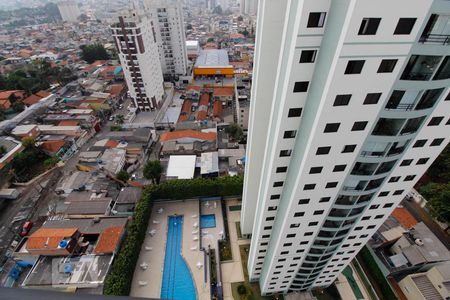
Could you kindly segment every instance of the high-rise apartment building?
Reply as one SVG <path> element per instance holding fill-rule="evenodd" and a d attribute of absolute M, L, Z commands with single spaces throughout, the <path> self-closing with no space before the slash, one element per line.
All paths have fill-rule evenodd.
<path fill-rule="evenodd" d="M 173 76 L 183 76 L 187 74 L 187 56 L 185 34 L 184 21 L 182 7 L 179 0 L 144 0 L 145 14 L 150 18 L 158 47 L 159 56 L 163 73 L 168 79 L 173 78 Z"/>
<path fill-rule="evenodd" d="M 259 282 L 263 294 L 307 290 L 330 285 L 391 213 L 447 144 L 450 130 L 450 1 L 442 0 L 319 0 L 289 1 L 259 0 L 254 71 L 241 228 L 243 234 L 252 234 L 248 268 L 250 279 Z"/>
<path fill-rule="evenodd" d="M 57 4 L 62 20 L 66 22 L 77 22 L 78 17 L 81 15 L 78 5 L 76 1 L 68 0 L 64 1 L 61 1 L 57 3 Z"/>
<path fill-rule="evenodd" d="M 156 36 L 149 18 L 140 17 L 135 14 L 119 17 L 119 22 L 112 25 L 111 28 L 113 36 L 130 94 L 137 108 L 143 111 L 147 111 L 155 109 L 159 107 L 164 95 L 163 78 L 159 57 Z"/>
<path fill-rule="evenodd" d="M 252 15 L 256 15 L 257 12 L 258 0 L 240 0 L 240 13 L 243 14 Z"/>

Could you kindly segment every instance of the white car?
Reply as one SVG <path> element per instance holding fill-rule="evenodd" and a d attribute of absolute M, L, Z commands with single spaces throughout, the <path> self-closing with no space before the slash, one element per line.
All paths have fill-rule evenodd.
<path fill-rule="evenodd" d="M 114 116 L 110 116 L 109 119 L 109 121 L 114 121 Z"/>

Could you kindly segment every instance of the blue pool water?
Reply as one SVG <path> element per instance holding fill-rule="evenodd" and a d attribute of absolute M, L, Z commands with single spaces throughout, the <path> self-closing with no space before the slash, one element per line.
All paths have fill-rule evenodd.
<path fill-rule="evenodd" d="M 183 216 L 169 216 L 167 239 L 165 255 L 162 286 L 160 298 L 164 299 L 185 300 L 196 300 L 196 292 L 191 274 L 186 263 L 181 255 L 182 230 L 183 224 Z"/>
<path fill-rule="evenodd" d="M 203 228 L 212 228 L 216 227 L 216 223 L 215 216 L 214 214 L 210 214 L 206 215 L 201 215 L 200 220 L 200 227 Z"/>

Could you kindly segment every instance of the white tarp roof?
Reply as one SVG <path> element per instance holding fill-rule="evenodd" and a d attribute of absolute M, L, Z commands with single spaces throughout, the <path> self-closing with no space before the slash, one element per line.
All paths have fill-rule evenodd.
<path fill-rule="evenodd" d="M 181 179 L 191 179 L 194 177 L 196 161 L 196 155 L 173 155 L 169 157 L 169 162 L 166 175 L 168 178 Z"/>
<path fill-rule="evenodd" d="M 217 172 L 219 172 L 218 156 L 218 152 L 208 152 L 206 153 L 202 153 L 201 156 L 201 174 L 207 174 Z"/>

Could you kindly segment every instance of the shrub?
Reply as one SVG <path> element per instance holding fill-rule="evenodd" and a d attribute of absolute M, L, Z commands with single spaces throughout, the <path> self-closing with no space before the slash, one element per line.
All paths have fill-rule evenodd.
<path fill-rule="evenodd" d="M 244 284 L 240 284 L 237 288 L 237 292 L 241 295 L 245 295 L 247 293 L 247 289 Z"/>
<path fill-rule="evenodd" d="M 236 176 L 232 177 L 221 177 L 213 179 L 198 178 L 189 180 L 173 180 L 165 182 L 159 185 L 151 185 L 146 187 L 141 199 L 136 206 L 133 219 L 129 223 L 127 229 L 127 235 L 112 265 L 111 271 L 105 279 L 104 294 L 109 295 L 125 296 L 129 295 L 133 277 L 134 270 L 137 263 L 142 245 L 144 241 L 149 219 L 150 219 L 153 200 L 158 199 L 183 199 L 195 197 L 218 196 L 227 196 L 240 195 L 242 192 L 243 180 L 243 176 Z M 217 278 L 215 269 L 210 282 L 216 282 Z M 213 265 L 217 263 L 213 252 L 211 252 L 211 258 Z"/>

